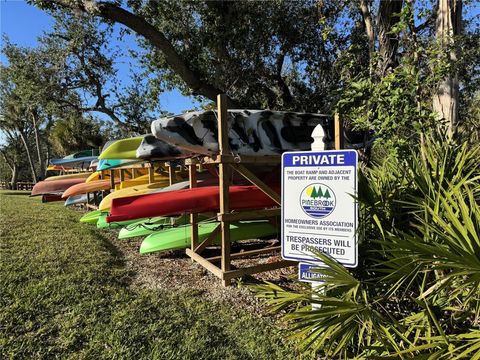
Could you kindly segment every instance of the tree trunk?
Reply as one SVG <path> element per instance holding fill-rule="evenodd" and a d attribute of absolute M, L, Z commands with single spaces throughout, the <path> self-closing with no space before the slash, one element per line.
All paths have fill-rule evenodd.
<path fill-rule="evenodd" d="M 398 46 L 398 35 L 391 33 L 393 27 L 399 22 L 400 18 L 399 13 L 401 12 L 403 4 L 403 0 L 380 0 L 379 9 L 377 18 L 378 30 L 378 51 L 380 56 L 380 60 L 377 66 L 377 75 L 381 77 L 385 75 L 388 71 L 388 69 L 395 67 L 396 63 L 395 59 Z"/>
<path fill-rule="evenodd" d="M 33 125 L 36 144 L 37 158 L 38 158 L 39 166 L 39 175 L 42 179 L 45 175 L 45 165 L 43 161 L 42 153 L 40 143 L 38 124 L 38 115 L 35 109 L 33 109 L 31 113 L 32 113 Z"/>
<path fill-rule="evenodd" d="M 436 24 L 436 37 L 442 48 L 446 50 L 450 49 L 448 55 L 449 62 L 455 62 L 457 59 L 457 54 L 455 48 L 454 36 L 461 34 L 461 22 L 462 0 L 439 0 Z M 458 125 L 459 83 L 458 77 L 456 73 L 452 72 L 441 81 L 433 98 L 433 109 L 437 114 L 439 121 L 445 121 L 448 125 L 449 136 L 454 136 L 457 130 Z"/>
<path fill-rule="evenodd" d="M 37 175 L 33 161 L 32 157 L 31 156 L 27 141 L 23 132 L 19 131 L 20 136 L 22 140 L 23 145 L 24 145 L 28 161 L 30 166 L 32 178 L 32 180 L 35 184 L 37 181 Z"/>
<path fill-rule="evenodd" d="M 12 167 L 11 169 L 12 173 L 11 177 L 10 186 L 12 190 L 16 190 L 17 189 L 18 173 L 18 168 L 16 163 L 14 162 Z"/>

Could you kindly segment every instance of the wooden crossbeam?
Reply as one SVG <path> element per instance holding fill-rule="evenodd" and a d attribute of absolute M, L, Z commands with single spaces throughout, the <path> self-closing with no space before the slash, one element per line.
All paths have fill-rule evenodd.
<path fill-rule="evenodd" d="M 209 235 L 206 239 L 195 248 L 194 251 L 199 254 L 200 253 L 208 246 L 211 245 L 216 236 L 221 232 L 221 224 L 219 224 Z"/>
<path fill-rule="evenodd" d="M 186 248 L 186 255 L 188 256 L 201 265 L 209 271 L 214 275 L 219 278 L 222 279 L 223 275 L 223 273 L 221 269 L 200 255 L 196 253 L 190 249 Z"/>
<path fill-rule="evenodd" d="M 255 210 L 251 210 L 239 212 L 224 214 L 220 214 L 222 213 L 217 214 L 217 220 L 220 221 L 224 221 L 224 220 L 232 222 L 243 220 L 266 219 L 264 218 L 276 217 L 281 215 L 281 208 L 275 208 L 273 209 Z"/>
<path fill-rule="evenodd" d="M 250 256 L 263 254 L 276 252 L 281 250 L 281 246 L 276 246 L 274 247 L 268 247 L 266 248 L 247 251 L 240 252 L 231 254 L 232 259 L 245 257 Z M 214 262 L 221 260 L 221 256 L 217 256 L 213 257 L 207 258 L 207 260 L 213 263 Z"/>

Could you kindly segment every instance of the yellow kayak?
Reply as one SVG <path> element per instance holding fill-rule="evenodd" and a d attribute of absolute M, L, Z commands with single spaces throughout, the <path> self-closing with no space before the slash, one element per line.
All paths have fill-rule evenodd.
<path fill-rule="evenodd" d="M 109 194 L 103 199 L 99 205 L 99 210 L 103 211 L 107 211 L 110 209 L 111 205 L 113 199 L 146 194 L 155 192 L 160 188 L 164 187 L 169 186 L 169 182 L 168 178 L 162 181 L 150 184 L 139 185 L 115 191 Z"/>
<path fill-rule="evenodd" d="M 86 173 L 74 173 L 70 174 L 62 175 L 51 176 L 45 179 L 45 181 L 51 181 L 60 180 L 73 179 L 88 178 L 93 174 L 89 172 L 84 172 Z"/>
<path fill-rule="evenodd" d="M 149 174 L 146 174 L 133 179 L 126 180 L 116 185 L 115 188 L 117 190 L 125 189 L 131 187 L 139 185 L 149 184 Z M 166 181 L 168 182 L 169 178 L 168 175 L 155 173 L 154 176 L 154 183 Z"/>

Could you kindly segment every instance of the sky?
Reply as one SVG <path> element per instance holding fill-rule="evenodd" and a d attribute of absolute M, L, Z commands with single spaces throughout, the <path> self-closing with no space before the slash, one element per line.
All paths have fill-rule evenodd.
<path fill-rule="evenodd" d="M 53 24 L 53 18 L 46 13 L 31 5 L 22 0 L 0 0 L 0 33 L 7 36 L 14 43 L 21 46 L 34 47 L 38 44 L 37 39 L 42 33 L 50 30 Z M 176 114 L 180 113 L 199 105 L 193 98 L 183 96 L 179 91 L 175 90 L 170 92 L 162 93 L 160 97 L 160 102 L 162 110 Z M 117 68 L 120 70 L 118 74 L 120 79 L 127 81 L 129 70 L 128 61 L 127 57 L 118 59 Z M 120 45 L 124 49 L 138 49 L 133 37 L 131 36 L 121 43 L 115 40 L 112 43 Z M 5 62 L 3 55 L 0 61 Z"/>

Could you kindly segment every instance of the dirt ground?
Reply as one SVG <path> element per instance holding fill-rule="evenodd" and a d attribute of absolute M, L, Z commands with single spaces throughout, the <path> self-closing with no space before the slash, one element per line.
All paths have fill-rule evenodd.
<path fill-rule="evenodd" d="M 118 230 L 109 230 L 104 232 L 115 247 L 122 253 L 128 268 L 132 273 L 132 285 L 140 288 L 159 289 L 172 291 L 196 291 L 200 296 L 227 304 L 233 307 L 241 308 L 258 315 L 265 315 L 267 311 L 263 302 L 255 297 L 249 286 L 267 281 L 272 282 L 283 287 L 298 288 L 298 284 L 294 280 L 297 276 L 297 267 L 293 266 L 252 275 L 247 275 L 240 279 L 232 280 L 232 286 L 224 287 L 220 280 L 200 265 L 194 262 L 186 255 L 184 250 L 180 250 L 148 254 L 140 254 L 138 250 L 143 238 L 135 238 L 118 240 Z M 276 239 L 269 240 L 252 240 L 232 243 L 232 253 L 264 246 L 277 246 L 280 242 Z M 278 260 L 280 256 L 277 251 L 276 255 L 268 254 L 242 259 L 234 259 L 231 264 L 236 267 L 243 267 L 251 265 L 270 262 Z M 214 256 L 219 254 L 219 248 L 207 248 L 203 254 L 207 256 Z"/>

